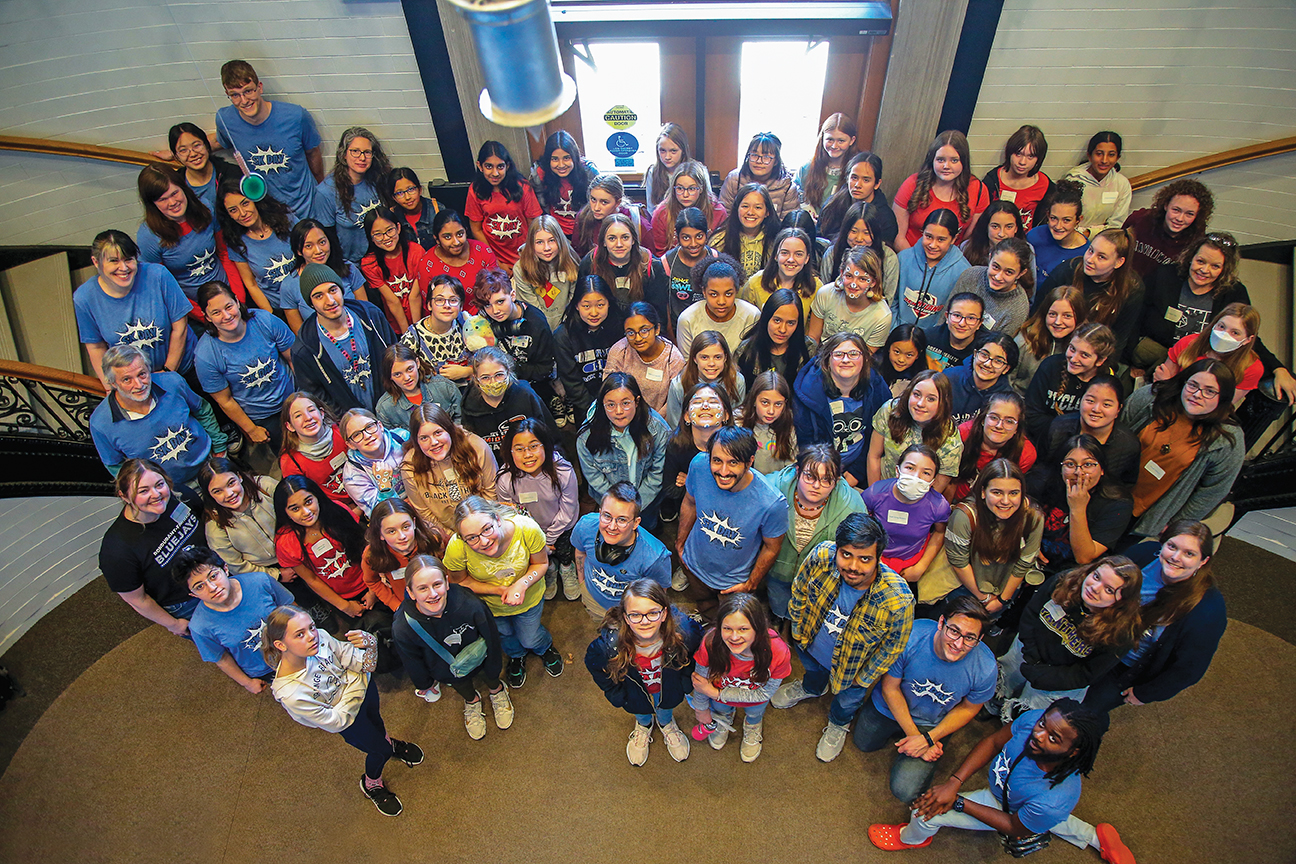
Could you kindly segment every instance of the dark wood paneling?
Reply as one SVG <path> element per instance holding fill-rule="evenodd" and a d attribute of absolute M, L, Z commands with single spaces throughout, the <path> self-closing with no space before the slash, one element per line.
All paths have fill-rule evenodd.
<path fill-rule="evenodd" d="M 704 160 L 710 170 L 719 173 L 722 177 L 737 166 L 737 161 L 741 58 L 741 39 L 730 37 L 713 37 L 706 40 L 707 57 L 705 91 L 706 131 Z"/>
<path fill-rule="evenodd" d="M 696 82 L 696 39 L 692 37 L 669 37 L 659 39 L 661 62 L 661 118 L 663 123 L 674 122 L 683 128 L 692 146 L 697 142 L 696 116 L 697 93 Z M 652 134 L 655 140 L 655 130 L 645 130 L 639 135 Z"/>

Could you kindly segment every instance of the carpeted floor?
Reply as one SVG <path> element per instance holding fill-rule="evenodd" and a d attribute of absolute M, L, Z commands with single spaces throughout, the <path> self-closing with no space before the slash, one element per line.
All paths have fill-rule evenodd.
<path fill-rule="evenodd" d="M 431 706 L 414 697 L 407 682 L 380 677 L 389 731 L 422 744 L 429 760 L 415 769 L 393 762 L 386 775 L 407 806 L 399 819 L 384 819 L 359 794 L 361 757 L 337 737 L 299 726 L 267 694 L 251 697 L 197 657 L 189 645 L 152 626 L 128 637 L 67 686 L 22 741 L 0 783 L 0 861 L 242 862 L 301 858 L 314 860 L 612 862 L 637 853 L 661 862 L 691 862 L 718 855 L 748 860 L 881 861 L 891 857 L 870 846 L 863 832 L 871 821 L 902 821 L 905 812 L 886 790 L 887 755 L 859 753 L 850 745 L 833 764 L 819 764 L 812 753 L 827 711 L 822 701 L 768 714 L 764 754 L 751 766 L 740 763 L 735 741 L 719 754 L 697 744 L 687 763 L 671 762 L 657 734 L 646 767 L 633 769 L 623 756 L 631 718 L 607 705 L 583 668 L 582 656 L 594 627 L 579 604 L 557 600 L 544 614 L 561 650 L 575 659 L 561 678 L 549 679 L 533 657 L 526 686 L 513 694 L 518 716 L 513 728 L 473 743 L 462 728 L 461 701 L 451 692 Z M 1115 822 L 1140 861 L 1289 863 L 1296 858 L 1291 747 L 1296 647 L 1255 627 L 1233 620 L 1210 673 L 1201 684 L 1169 703 L 1114 712 L 1113 726 L 1076 813 L 1085 819 Z M 998 862 L 1004 854 L 993 835 L 948 830 L 915 859 Z M 1055 862 L 1098 861 L 1097 854 L 1056 842 L 1042 855 Z M 951 743 L 947 771 L 988 728 L 976 723 Z M 45 643 L 46 658 L 64 653 Z"/>

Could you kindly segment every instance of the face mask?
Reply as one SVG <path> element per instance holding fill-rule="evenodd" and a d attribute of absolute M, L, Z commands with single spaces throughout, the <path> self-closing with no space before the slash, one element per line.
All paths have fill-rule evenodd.
<path fill-rule="evenodd" d="M 915 501 L 923 497 L 931 488 L 931 482 L 913 475 L 900 475 L 897 480 L 895 488 L 901 496 L 910 501 Z"/>
<path fill-rule="evenodd" d="M 502 396 L 507 391 L 509 384 L 507 380 L 500 382 L 478 382 L 478 386 L 483 395 L 492 398 L 496 398 Z"/>
<path fill-rule="evenodd" d="M 1243 344 L 1243 342 L 1236 340 L 1227 333 L 1219 330 L 1212 330 L 1210 336 L 1210 346 L 1213 351 L 1222 354 L 1228 353 L 1239 349 Z"/>

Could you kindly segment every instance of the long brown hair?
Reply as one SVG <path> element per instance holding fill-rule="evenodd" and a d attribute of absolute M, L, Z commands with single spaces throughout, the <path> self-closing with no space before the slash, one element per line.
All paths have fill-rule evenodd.
<path fill-rule="evenodd" d="M 730 669 L 733 661 L 732 653 L 721 632 L 725 618 L 733 614 L 741 614 L 753 629 L 755 638 L 751 647 L 753 658 L 752 679 L 760 685 L 769 680 L 773 653 L 768 621 L 763 605 L 754 595 L 745 592 L 724 595 L 716 614 L 716 625 L 706 632 L 702 640 L 708 659 L 709 681 L 717 688 Z"/>
<path fill-rule="evenodd" d="M 643 287 L 647 270 L 651 267 L 652 256 L 650 252 L 640 245 L 639 233 L 633 221 L 626 215 L 614 212 L 604 219 L 598 230 L 596 245 L 592 255 L 591 270 L 610 286 L 616 285 L 616 276 L 605 245 L 605 238 L 610 227 L 615 224 L 624 225 L 631 235 L 633 243 L 628 259 L 627 289 L 630 302 L 637 302 L 644 299 Z"/>
<path fill-rule="evenodd" d="M 1261 317 L 1259 311 L 1247 304 L 1236 302 L 1227 305 L 1211 320 L 1206 328 L 1189 342 L 1179 357 L 1178 364 L 1182 366 L 1189 365 L 1206 356 L 1211 349 L 1210 336 L 1216 325 L 1225 317 L 1229 316 L 1241 319 L 1248 336 L 1256 337 L 1261 323 Z M 1258 359 L 1252 343 L 1220 359 L 1233 373 L 1235 380 L 1240 381 L 1248 368 Z"/>
<path fill-rule="evenodd" d="M 1117 257 L 1123 259 L 1123 263 L 1115 269 L 1110 280 L 1104 290 L 1092 296 L 1087 303 L 1087 319 L 1111 326 L 1115 323 L 1117 317 L 1128 300 L 1138 278 L 1133 268 L 1133 256 L 1134 242 L 1130 230 L 1122 228 L 1108 228 L 1096 235 L 1090 242 L 1090 248 L 1097 239 L 1105 239 L 1114 245 Z M 1085 276 L 1082 256 L 1074 265 L 1072 286 L 1083 292 Z"/>
<path fill-rule="evenodd" d="M 1092 647 L 1121 647 L 1134 644 L 1141 630 L 1140 591 L 1143 572 L 1128 558 L 1119 554 L 1103 557 L 1065 572 L 1060 576 L 1052 594 L 1051 599 L 1064 609 L 1083 609 L 1082 587 L 1086 578 L 1103 566 L 1109 566 L 1124 582 L 1119 600 L 1104 609 L 1086 611 L 1078 627 L 1079 635 Z"/>
<path fill-rule="evenodd" d="M 187 198 L 187 209 L 183 220 L 194 232 L 203 232 L 213 223 L 210 210 L 203 204 L 178 171 L 160 163 L 151 163 L 141 170 L 137 178 L 137 190 L 145 212 L 145 224 L 158 238 L 164 248 L 174 247 L 181 238 L 180 224 L 164 216 L 156 204 L 157 199 L 165 195 L 171 185 L 177 186 Z"/>
<path fill-rule="evenodd" d="M 287 396 L 282 405 L 280 415 L 280 422 L 283 429 L 283 442 L 281 448 L 281 453 L 288 453 L 300 451 L 300 439 L 290 425 L 291 410 L 294 403 L 302 398 L 309 401 L 315 406 L 322 416 L 323 420 L 323 427 L 322 434 L 332 435 L 332 431 L 337 425 L 337 419 L 333 414 L 331 409 L 311 394 L 304 391 L 296 391 Z"/>
<path fill-rule="evenodd" d="M 664 165 L 658 152 L 657 144 L 664 138 L 671 140 L 681 151 L 680 161 L 676 167 L 676 171 L 682 165 L 692 161 L 691 153 L 687 135 L 681 126 L 672 122 L 667 122 L 662 127 L 655 139 L 653 151 L 655 158 L 653 175 L 652 194 L 653 200 L 659 201 L 668 200 L 670 188 L 673 184 L 674 173 Z M 709 179 L 706 184 L 709 189 Z"/>
<path fill-rule="evenodd" d="M 405 514 L 413 521 L 415 545 L 413 553 L 408 557 L 412 560 L 417 555 L 421 554 L 439 557 L 441 553 L 440 535 L 434 530 L 430 529 L 409 504 L 401 498 L 389 498 L 374 505 L 365 534 L 367 546 L 364 556 L 375 573 L 390 573 L 400 566 L 398 559 L 382 535 L 382 523 L 388 517 L 395 514 Z"/>
<path fill-rule="evenodd" d="M 697 367 L 696 358 L 701 350 L 718 345 L 725 354 L 725 367 L 718 382 L 724 386 L 728 393 L 731 402 L 736 394 L 736 364 L 729 346 L 721 333 L 714 330 L 704 330 L 695 336 L 688 356 L 686 368 L 681 376 L 681 384 L 684 391 L 688 391 L 701 381 L 700 373 Z"/>
<path fill-rule="evenodd" d="M 858 151 L 858 129 L 853 120 L 841 112 L 837 112 L 826 118 L 821 126 L 818 139 L 805 174 L 805 182 L 802 188 L 804 200 L 813 206 L 818 207 L 827 186 L 827 173 L 829 157 L 823 146 L 823 137 L 827 132 L 840 131 L 854 140 L 841 157 L 843 168 Z"/>
<path fill-rule="evenodd" d="M 1072 308 L 1076 328 L 1085 323 L 1088 310 L 1082 291 L 1071 285 L 1059 285 L 1042 298 L 1023 326 L 1020 331 L 1027 348 L 1035 357 L 1041 359 L 1050 355 L 1057 350 L 1054 337 L 1048 329 L 1046 320 L 1050 307 L 1058 301 L 1066 302 Z"/>
<path fill-rule="evenodd" d="M 236 514 L 224 506 L 217 503 L 208 489 L 216 475 L 226 473 L 236 474 L 243 487 L 243 491 L 251 506 L 258 504 L 262 498 L 257 477 L 249 470 L 243 468 L 225 457 L 213 456 L 208 459 L 200 466 L 197 478 L 199 491 L 208 518 L 224 529 L 233 523 Z"/>
<path fill-rule="evenodd" d="M 714 394 L 720 402 L 725 414 L 725 420 L 722 426 L 734 423 L 732 402 L 725 388 L 717 382 L 699 382 L 684 392 L 680 419 L 676 429 L 672 436 L 670 443 L 687 452 L 694 443 L 689 415 L 689 407 L 693 398 L 701 391 L 706 390 Z"/>
<path fill-rule="evenodd" d="M 1021 397 L 1011 390 L 992 394 L 987 399 L 982 408 L 973 415 L 971 428 L 967 439 L 963 443 L 963 451 L 955 483 L 971 483 L 977 476 L 977 465 L 984 442 L 985 416 L 997 405 L 1005 403 L 1014 405 L 1018 413 L 1018 425 L 1012 438 L 996 450 L 996 457 L 1007 459 L 1014 464 L 1020 465 L 1022 453 L 1027 441 L 1025 430 L 1025 404 Z"/>
<path fill-rule="evenodd" d="M 560 275 L 568 282 L 575 282 L 578 276 L 579 266 L 573 249 L 556 218 L 548 214 L 543 214 L 531 222 L 525 242 L 519 253 L 519 265 L 523 279 L 531 285 L 542 288 L 556 276 Z M 558 252 L 553 262 L 545 262 L 538 258 L 534 250 L 535 235 L 542 230 L 552 234 L 558 246 Z"/>
<path fill-rule="evenodd" d="M 1189 379 L 1198 372 L 1205 372 L 1215 377 L 1219 389 L 1218 402 L 1216 409 L 1203 417 L 1192 420 L 1192 429 L 1188 440 L 1208 449 L 1217 438 L 1224 437 L 1232 444 L 1237 442 L 1234 434 L 1225 427 L 1234 410 L 1232 403 L 1236 385 L 1232 373 L 1224 363 L 1210 358 L 1203 358 L 1185 367 L 1174 378 L 1153 384 L 1153 420 L 1160 432 L 1166 430 L 1182 417 L 1188 417 L 1182 405 L 1182 393 Z"/>
<path fill-rule="evenodd" d="M 649 600 L 663 609 L 662 623 L 659 632 L 662 642 L 662 668 L 684 669 L 689 665 L 691 658 L 665 588 L 651 579 L 639 579 L 627 586 L 622 595 L 620 602 L 608 609 L 600 625 L 600 630 L 609 629 L 616 631 L 616 653 L 606 666 L 609 677 L 615 682 L 622 682 L 635 665 L 636 645 L 634 633 L 625 617 L 625 601 L 627 597 Z"/>
<path fill-rule="evenodd" d="M 1212 296 L 1219 296 L 1236 284 L 1240 257 L 1239 246 L 1233 235 L 1222 231 L 1212 231 L 1188 246 L 1181 252 L 1177 261 L 1179 278 L 1186 280 L 1193 260 L 1203 246 L 1208 246 L 1220 252 L 1224 259 L 1224 264 L 1211 292 Z"/>
<path fill-rule="evenodd" d="M 1162 545 L 1177 536 L 1191 536 L 1197 540 L 1203 562 L 1193 576 L 1183 582 L 1163 585 L 1150 603 L 1142 608 L 1142 627 L 1167 626 L 1183 618 L 1199 604 L 1205 595 L 1215 584 L 1210 560 L 1214 553 L 1214 538 L 1210 528 L 1198 520 L 1180 519 L 1172 522 L 1161 532 L 1159 539 Z"/>
<path fill-rule="evenodd" d="M 278 606 L 266 617 L 262 626 L 261 651 L 264 660 L 272 669 L 276 669 L 280 661 L 282 652 L 275 647 L 274 643 L 283 640 L 288 624 L 299 615 L 310 615 L 301 608 L 293 604 Z"/>
<path fill-rule="evenodd" d="M 1024 477 L 1019 467 L 1005 458 L 996 458 L 986 465 L 973 483 L 967 499 L 959 504 L 966 512 L 970 501 L 972 518 L 971 551 L 986 563 L 1004 563 L 1012 561 L 1020 552 L 1022 540 L 1035 529 L 1041 516 L 1027 496 Z M 982 495 L 989 482 L 998 479 L 1013 479 L 1019 483 L 1022 491 L 1021 506 L 1007 519 L 1001 519 L 992 512 Z"/>
<path fill-rule="evenodd" d="M 769 427 L 774 436 L 774 458 L 780 461 L 789 461 L 796 455 L 792 447 L 794 433 L 793 399 L 790 386 L 784 377 L 774 369 L 766 369 L 754 378 L 743 403 L 741 425 L 746 428 L 754 430 L 759 422 L 756 412 L 756 401 L 759 394 L 766 391 L 774 391 L 785 399 L 784 411 Z"/>
<path fill-rule="evenodd" d="M 414 474 L 429 474 L 432 469 L 432 462 L 417 444 L 419 428 L 425 423 L 435 423 L 447 432 L 451 440 L 450 460 L 466 496 L 478 494 L 495 481 L 494 477 L 485 477 L 485 468 L 466 431 L 456 423 L 447 411 L 436 402 L 426 401 L 411 412 L 410 432 L 406 447 Z"/>
<path fill-rule="evenodd" d="M 376 192 L 382 185 L 382 181 L 391 171 L 390 162 L 378 138 L 365 127 L 356 126 L 344 130 L 339 139 L 335 154 L 335 164 L 331 174 L 334 181 L 337 200 L 344 212 L 350 212 L 354 201 L 354 189 L 346 159 L 346 152 L 357 137 L 369 140 L 372 151 L 370 167 L 364 172 L 363 180 L 369 182 Z"/>
<path fill-rule="evenodd" d="M 701 211 L 705 220 L 705 231 L 709 231 L 714 219 L 715 208 L 718 202 L 712 189 L 709 176 L 704 165 L 694 161 L 686 161 L 680 163 L 670 175 L 669 184 L 664 194 L 664 200 L 666 204 L 666 225 L 668 237 L 666 248 L 678 245 L 678 241 L 675 225 L 678 214 L 684 210 L 674 193 L 674 186 L 680 177 L 687 176 L 699 184 L 701 191 L 698 201 L 692 206 Z"/>
<path fill-rule="evenodd" d="M 909 401 L 917 385 L 930 380 L 938 390 L 939 404 L 935 417 L 924 427 L 920 427 L 922 442 L 938 452 L 941 444 L 950 434 L 957 434 L 951 417 L 952 401 L 952 389 L 947 377 L 941 372 L 929 369 L 919 372 L 911 378 L 901 395 L 896 399 L 888 419 L 888 429 L 894 442 L 901 443 L 911 429 L 918 426 L 909 409 Z"/>
<path fill-rule="evenodd" d="M 921 168 L 915 175 L 915 185 L 907 208 L 912 212 L 924 210 L 931 203 L 931 191 L 936 182 L 933 164 L 938 151 L 945 146 L 953 147 L 961 159 L 962 171 L 954 180 L 955 201 L 958 210 L 960 224 L 965 225 L 971 216 L 968 188 L 973 175 L 970 160 L 970 150 L 965 134 L 957 130 L 950 130 L 941 133 L 934 139 L 928 150 Z"/>

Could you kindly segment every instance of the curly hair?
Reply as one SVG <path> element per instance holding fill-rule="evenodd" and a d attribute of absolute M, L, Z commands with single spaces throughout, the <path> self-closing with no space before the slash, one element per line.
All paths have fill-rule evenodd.
<path fill-rule="evenodd" d="M 960 224 L 966 224 L 972 214 L 968 190 L 972 176 L 969 147 L 965 134 L 957 130 L 949 130 L 941 133 L 934 139 L 928 150 L 921 168 L 916 175 L 915 184 L 909 203 L 909 210 L 920 211 L 931 203 L 931 191 L 936 182 L 935 173 L 933 166 L 938 151 L 944 147 L 952 147 L 959 155 L 962 167 L 961 173 L 954 179 L 955 202 L 958 208 L 959 220 Z"/>
<path fill-rule="evenodd" d="M 1198 202 L 1198 211 L 1193 221 L 1185 231 L 1185 241 L 1192 243 L 1205 235 L 1210 218 L 1213 214 L 1214 202 L 1213 195 L 1205 185 L 1195 178 L 1187 177 L 1172 181 L 1158 191 L 1152 202 L 1152 218 L 1157 230 L 1163 231 L 1168 207 L 1173 198 L 1177 196 L 1184 196 L 1192 198 Z"/>
<path fill-rule="evenodd" d="M 1092 647 L 1120 648 L 1131 646 L 1135 643 L 1142 629 L 1140 605 L 1140 591 L 1143 572 L 1127 557 L 1120 555 L 1110 555 L 1064 572 L 1059 577 L 1050 599 L 1066 610 L 1083 609 L 1083 584 L 1088 577 L 1103 567 L 1109 567 L 1123 582 L 1120 596 L 1111 606 L 1096 610 L 1086 610 L 1078 629 L 1079 635 Z"/>

